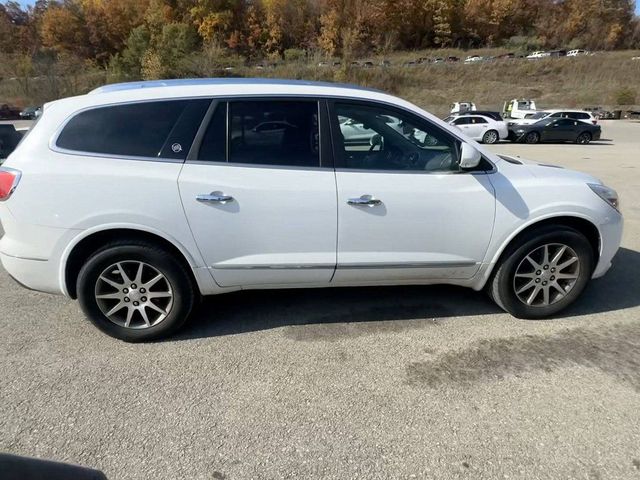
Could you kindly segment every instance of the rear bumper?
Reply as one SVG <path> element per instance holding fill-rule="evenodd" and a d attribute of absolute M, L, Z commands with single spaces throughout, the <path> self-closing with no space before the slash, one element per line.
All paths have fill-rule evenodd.
<path fill-rule="evenodd" d="M 58 266 L 50 261 L 15 257 L 0 252 L 0 260 L 4 268 L 15 281 L 24 287 L 33 290 L 56 294 L 63 294 L 58 281 Z"/>

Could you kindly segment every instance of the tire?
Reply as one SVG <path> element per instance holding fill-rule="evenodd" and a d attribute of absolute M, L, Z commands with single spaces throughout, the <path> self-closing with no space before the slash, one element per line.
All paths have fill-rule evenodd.
<path fill-rule="evenodd" d="M 486 288 L 491 298 L 503 309 L 517 318 L 534 319 L 549 317 L 561 311 L 575 301 L 585 288 L 593 272 L 595 261 L 593 249 L 586 237 L 581 233 L 569 227 L 550 225 L 533 230 L 525 234 L 517 244 L 508 247 Z M 547 245 L 549 261 L 545 263 L 543 259 L 545 245 Z M 563 246 L 566 247 L 556 263 L 553 259 Z M 528 256 L 541 265 L 539 270 L 527 259 Z M 575 256 L 576 260 L 564 267 L 561 266 Z M 553 286 L 554 282 L 563 290 L 563 294 Z M 536 288 L 540 289 L 529 303 Z M 546 288 L 549 292 L 548 296 L 544 293 Z M 571 280 L 563 277 L 576 277 Z"/>
<path fill-rule="evenodd" d="M 588 132 L 583 132 L 576 138 L 575 143 L 580 144 L 589 144 L 592 139 L 592 135 Z"/>
<path fill-rule="evenodd" d="M 524 139 L 525 143 L 530 144 L 535 144 L 539 142 L 540 141 L 540 137 L 539 133 L 535 132 L 528 132 Z"/>
<path fill-rule="evenodd" d="M 93 254 L 81 268 L 77 281 L 78 300 L 83 311 L 89 320 L 104 333 L 127 342 L 139 342 L 153 340 L 165 337 L 178 330 L 186 321 L 192 310 L 196 296 L 196 288 L 186 267 L 170 253 L 150 243 L 143 242 L 123 241 L 108 244 Z M 119 306 L 110 316 L 106 315 Z"/>
<path fill-rule="evenodd" d="M 484 133 L 482 140 L 482 143 L 487 144 L 493 144 L 498 143 L 500 139 L 499 137 L 499 133 L 495 130 L 490 130 Z"/>

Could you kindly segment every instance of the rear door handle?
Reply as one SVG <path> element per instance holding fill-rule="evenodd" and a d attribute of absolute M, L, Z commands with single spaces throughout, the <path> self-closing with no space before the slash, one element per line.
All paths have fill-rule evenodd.
<path fill-rule="evenodd" d="M 373 197 L 372 195 L 363 195 L 357 198 L 351 198 L 346 202 L 350 205 L 359 206 L 366 206 L 371 207 L 381 205 L 382 201 Z"/>
<path fill-rule="evenodd" d="M 200 194 L 196 196 L 196 200 L 200 202 L 207 203 L 217 203 L 224 204 L 230 202 L 234 200 L 232 196 L 226 195 L 222 192 L 216 191 L 209 194 Z"/>

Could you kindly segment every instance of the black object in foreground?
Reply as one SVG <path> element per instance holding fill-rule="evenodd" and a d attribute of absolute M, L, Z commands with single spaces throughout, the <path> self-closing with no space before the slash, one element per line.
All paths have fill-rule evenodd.
<path fill-rule="evenodd" d="M 0 477 L 3 480 L 107 480 L 107 477 L 100 471 L 84 467 L 45 460 L 0 453 Z"/>

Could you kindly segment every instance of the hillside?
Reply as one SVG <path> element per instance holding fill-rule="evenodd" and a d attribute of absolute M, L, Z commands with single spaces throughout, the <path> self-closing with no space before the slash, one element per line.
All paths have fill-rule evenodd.
<path fill-rule="evenodd" d="M 484 50 L 466 51 L 447 49 L 399 52 L 383 57 L 367 57 L 359 60 L 373 62 L 376 66 L 369 68 L 347 66 L 345 61 L 341 67 L 317 66 L 321 58 L 286 62 L 262 68 L 236 61 L 231 70 L 225 70 L 223 61 L 191 62 L 184 70 L 184 77 L 231 76 L 289 78 L 346 82 L 380 89 L 403 97 L 439 115 L 444 115 L 452 101 L 471 100 L 482 109 L 501 109 L 503 101 L 516 97 L 536 98 L 539 108 L 599 106 L 611 109 L 637 107 L 640 102 L 640 60 L 630 60 L 634 56 L 640 55 L 638 51 L 605 52 L 586 57 L 569 58 L 565 57 L 536 60 L 517 59 L 492 61 L 466 65 L 461 62 L 455 63 L 425 64 L 408 67 L 403 64 L 421 57 L 445 57 L 450 54 L 462 58 L 472 54 L 487 56 L 504 52 L 496 50 Z M 51 71 L 39 77 L 5 79 L 0 81 L 0 103 L 9 102 L 22 106 L 39 103 L 60 97 L 84 93 L 95 86 L 120 80 L 108 71 L 95 68 L 86 70 L 81 65 L 71 66 L 60 72 Z M 389 67 L 378 66 L 383 59 L 391 62 Z"/>

